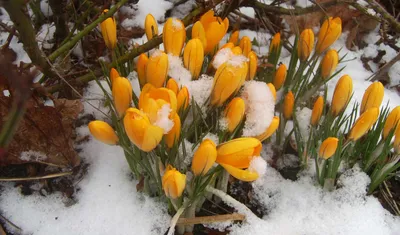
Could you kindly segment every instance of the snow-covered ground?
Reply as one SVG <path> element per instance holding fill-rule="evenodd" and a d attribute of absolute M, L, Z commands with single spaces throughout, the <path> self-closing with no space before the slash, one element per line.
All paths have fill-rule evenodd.
<path fill-rule="evenodd" d="M 80 190 L 76 192 L 76 204 L 66 206 L 65 199 L 59 192 L 44 197 L 36 193 L 25 197 L 10 183 L 1 183 L 0 200 L 0 214 L 22 228 L 22 234 L 44 235 L 55 234 L 61 235 L 74 234 L 162 234 L 167 230 L 170 218 L 166 210 L 165 204 L 136 191 L 137 182 L 130 177 L 130 171 L 120 147 L 106 145 L 93 139 L 79 147 L 84 150 L 79 155 L 90 165 L 84 179 L 74 186 Z M 344 173 L 340 179 L 340 188 L 333 192 L 324 192 L 317 186 L 309 173 L 305 173 L 296 181 L 284 180 L 275 169 L 269 167 L 266 174 L 253 184 L 256 198 L 262 205 L 265 215 L 262 219 L 252 218 L 240 225 L 229 225 L 232 234 L 284 234 L 355 234 L 372 235 L 381 234 L 396 235 L 400 234 L 400 218 L 393 216 L 383 208 L 375 197 L 365 195 L 369 177 L 355 168 Z M 350 51 L 345 48 L 346 33 L 334 44 L 333 48 L 340 49 L 341 56 L 347 53 L 347 62 L 338 66 L 346 66 L 339 76 L 328 83 L 328 100 L 331 99 L 336 81 L 344 74 L 348 74 L 353 78 L 354 88 L 353 102 L 360 102 L 364 91 L 371 83 L 364 81 L 373 74 L 365 69 L 361 61 L 362 56 L 375 57 L 378 49 L 387 51 L 384 60 L 388 61 L 397 54 L 394 50 L 384 45 L 373 45 L 378 39 L 378 29 L 364 37 L 369 46 L 362 50 Z M 159 22 L 163 21 L 165 11 L 171 8 L 173 1 L 155 0 L 141 0 L 137 8 L 124 7 L 123 12 L 137 15 L 120 23 L 125 27 L 142 26 L 147 13 L 152 13 Z M 102 114 L 93 107 L 100 108 L 102 93 L 95 82 L 91 82 L 84 94 L 85 100 L 85 113 L 89 113 L 100 119 Z M 272 35 L 243 30 L 240 36 L 256 37 L 260 47 L 252 48 L 258 53 L 265 55 L 269 47 L 268 42 Z M 30 62 L 29 58 L 15 36 L 9 46 L 17 52 L 17 61 Z M 386 89 L 383 104 L 388 103 L 392 108 L 400 104 L 400 98 L 397 91 Z M 400 80 L 400 61 L 390 69 L 391 86 L 398 85 Z M 194 0 L 173 11 L 172 15 L 179 17 L 191 9 Z M 43 26 L 38 37 L 42 40 L 50 39 Z M 80 127 L 77 131 L 80 136 L 89 135 L 87 127 Z M 48 15 L 52 14 L 48 9 L 47 1 L 42 1 L 41 9 Z M 138 93 L 138 84 L 134 72 L 131 77 L 135 92 Z M 0 44 L 4 43 L 8 34 L 0 31 Z M 240 9 L 245 15 L 253 16 L 255 12 L 248 9 Z M 190 82 L 187 88 L 204 87 L 196 82 Z M 282 62 L 288 62 L 289 55 L 283 51 Z M 214 224 L 209 226 L 224 229 L 227 224 Z M 199 90 L 196 95 L 203 100 L 204 92 Z M 9 20 L 4 13 L 0 20 L 5 21 Z M 133 41 L 140 43 L 145 41 L 144 37 Z M 268 151 L 263 151 L 262 157 L 268 158 Z M 297 5 L 308 5 L 308 1 L 302 1 Z M 49 24 L 46 30 L 53 30 Z M 155 4 L 158 8 L 154 11 Z M 11 226 L 6 227 L 13 230 Z"/>

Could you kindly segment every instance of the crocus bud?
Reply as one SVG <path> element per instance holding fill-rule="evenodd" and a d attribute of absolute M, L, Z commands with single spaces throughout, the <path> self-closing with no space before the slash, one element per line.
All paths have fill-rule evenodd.
<path fill-rule="evenodd" d="M 238 46 L 234 47 L 233 46 L 232 50 L 231 50 L 234 55 L 241 55 L 243 53 L 242 49 Z"/>
<path fill-rule="evenodd" d="M 331 49 L 326 53 L 321 62 L 321 75 L 323 79 L 329 78 L 332 75 L 336 68 L 338 64 L 339 58 L 337 51 L 333 49 Z"/>
<path fill-rule="evenodd" d="M 117 77 L 121 77 L 120 76 L 118 72 L 115 68 L 111 68 L 110 73 L 110 77 L 109 75 L 111 82 L 111 84 L 113 84 L 113 80 Z"/>
<path fill-rule="evenodd" d="M 165 141 L 168 148 L 172 148 L 176 142 L 178 142 L 180 137 L 181 131 L 181 123 L 179 115 L 177 113 L 173 113 L 173 119 L 174 125 L 170 131 L 165 136 Z"/>
<path fill-rule="evenodd" d="M 186 184 L 186 175 L 181 173 L 170 165 L 169 164 L 162 178 L 162 187 L 167 197 L 171 198 L 172 199 L 176 199 L 181 196 L 185 188 Z"/>
<path fill-rule="evenodd" d="M 247 138 L 238 138 L 224 143 L 217 146 L 217 158 L 216 162 L 220 164 L 224 164 L 239 168 L 249 168 L 250 162 L 254 156 L 260 156 L 260 154 L 262 147 L 261 143 L 258 139 L 246 137 Z"/>
<path fill-rule="evenodd" d="M 132 88 L 131 84 L 129 80 L 123 77 L 117 77 L 116 79 L 115 77 L 112 87 L 112 94 L 114 102 L 115 108 L 121 118 L 125 112 L 130 106 L 132 99 Z"/>
<path fill-rule="evenodd" d="M 274 116 L 274 117 L 271 122 L 269 126 L 266 130 L 265 132 L 260 135 L 255 137 L 256 138 L 260 141 L 262 142 L 263 141 L 270 137 L 276 131 L 279 126 L 279 124 L 280 120 L 278 116 Z"/>
<path fill-rule="evenodd" d="M 231 64 L 229 61 L 221 65 L 219 68 L 218 68 L 214 77 L 214 81 L 212 90 L 211 95 L 211 105 L 216 106 L 222 106 L 225 101 L 232 95 L 238 91 L 244 82 L 247 75 L 248 66 L 246 61 L 239 64 Z"/>
<path fill-rule="evenodd" d="M 168 80 L 166 85 L 166 89 L 167 88 L 171 90 L 177 95 L 179 91 L 179 87 L 175 79 L 171 78 L 169 79 Z"/>
<path fill-rule="evenodd" d="M 118 141 L 119 140 L 112 127 L 107 123 L 103 121 L 95 120 L 97 121 L 91 121 L 88 126 L 89 129 L 91 134 L 98 140 L 106 144 L 112 145 L 116 145 Z"/>
<path fill-rule="evenodd" d="M 211 10 L 201 16 L 200 21 L 202 24 L 204 28 L 207 40 L 207 45 L 205 49 L 206 54 L 214 52 L 214 50 L 216 46 L 222 38 L 223 38 L 227 31 L 229 26 L 229 21 L 227 17 L 223 20 L 219 17 L 215 17 L 213 12 L 215 11 Z"/>
<path fill-rule="evenodd" d="M 392 110 L 388 116 L 385 122 L 382 134 L 383 135 L 383 139 L 386 139 L 390 132 L 391 131 L 395 128 L 397 127 L 398 130 L 400 130 L 398 126 L 400 119 L 400 106 L 398 106 Z"/>
<path fill-rule="evenodd" d="M 154 149 L 160 142 L 163 136 L 164 130 L 157 126 L 151 124 L 149 119 L 146 114 L 139 110 L 135 108 L 129 108 L 126 112 L 124 119 L 124 125 L 126 133 L 132 143 L 136 145 L 140 149 L 143 151 L 148 152 Z"/>
<path fill-rule="evenodd" d="M 221 163 L 220 165 L 231 175 L 235 178 L 240 180 L 242 181 L 249 182 L 254 181 L 259 178 L 259 176 L 257 172 L 248 170 L 249 169 L 243 170 L 241 169 L 230 165 Z"/>
<path fill-rule="evenodd" d="M 267 85 L 269 88 L 273 96 L 275 101 L 276 101 L 276 90 L 275 86 L 271 83 L 268 83 Z"/>
<path fill-rule="evenodd" d="M 117 43 L 117 32 L 115 19 L 113 17 L 109 17 L 102 22 L 100 24 L 101 32 L 105 43 L 108 48 L 112 50 L 113 49 L 114 49 Z M 103 11 L 103 13 L 107 13 L 108 12 L 108 8 Z"/>
<path fill-rule="evenodd" d="M 379 116 L 379 109 L 375 107 L 374 107 L 367 110 L 363 113 L 361 115 L 356 121 L 351 130 L 348 138 L 351 140 L 356 141 L 364 135 L 370 130 L 377 120 Z"/>
<path fill-rule="evenodd" d="M 281 36 L 279 32 L 277 33 L 273 36 L 270 46 L 269 51 L 270 55 L 274 50 L 278 50 L 280 46 L 281 40 Z"/>
<path fill-rule="evenodd" d="M 164 46 L 166 53 L 170 53 L 174 55 L 175 56 L 180 56 L 184 43 L 186 39 L 186 32 L 185 27 L 182 21 L 178 19 L 174 18 L 169 18 L 166 22 L 163 29 L 163 40 Z"/>
<path fill-rule="evenodd" d="M 291 119 L 293 112 L 295 98 L 292 92 L 293 91 L 289 91 L 286 95 L 284 99 L 283 108 L 283 114 L 285 119 Z"/>
<path fill-rule="evenodd" d="M 145 19 L 145 33 L 148 40 L 151 40 L 153 37 L 154 36 L 158 35 L 158 26 L 157 22 L 152 14 L 148 14 Z"/>
<path fill-rule="evenodd" d="M 351 97 L 353 89 L 353 86 L 351 77 L 347 75 L 343 75 L 339 80 L 336 85 L 332 99 L 331 110 L 332 115 L 335 117 L 344 110 L 344 109 L 347 105 Z"/>
<path fill-rule="evenodd" d="M 229 42 L 234 43 L 232 44 L 236 45 L 238 44 L 239 36 L 239 30 L 236 30 L 232 32 L 230 37 Z"/>
<path fill-rule="evenodd" d="M 333 156 L 336 151 L 338 144 L 338 139 L 334 137 L 329 137 L 323 141 L 319 149 L 319 157 L 323 158 L 326 160 Z"/>
<path fill-rule="evenodd" d="M 142 87 L 147 83 L 146 78 L 146 67 L 149 59 L 145 53 L 142 53 L 139 57 L 137 61 L 136 70 L 138 75 L 138 79 L 141 87 Z"/>
<path fill-rule="evenodd" d="M 382 102 L 384 94 L 384 89 L 383 84 L 377 81 L 373 83 L 366 89 L 366 90 L 363 96 L 363 97 L 360 110 L 360 114 L 361 114 L 365 111 L 370 108 L 375 107 L 379 108 Z"/>
<path fill-rule="evenodd" d="M 188 90 L 186 86 L 185 86 L 178 92 L 177 99 L 177 108 L 178 112 L 186 110 L 189 104 L 189 100 L 190 98 Z"/>
<path fill-rule="evenodd" d="M 252 44 L 250 38 L 246 36 L 245 36 L 241 38 L 239 45 L 242 50 L 243 55 L 247 57 L 250 52 L 252 49 Z"/>
<path fill-rule="evenodd" d="M 316 47 L 316 54 L 320 54 L 333 44 L 340 36 L 342 31 L 342 23 L 340 18 L 338 17 L 335 18 L 329 17 L 329 19 L 325 20 L 321 27 L 318 35 L 318 39 Z"/>
<path fill-rule="evenodd" d="M 314 34 L 312 30 L 310 29 L 306 29 L 302 31 L 302 32 L 299 39 L 298 46 L 297 51 L 298 49 L 298 55 L 301 61 L 303 61 L 307 60 L 311 53 L 313 49 L 314 45 Z"/>
<path fill-rule="evenodd" d="M 146 70 L 146 82 L 151 84 L 155 87 L 158 88 L 163 86 L 166 80 L 168 72 L 169 65 L 168 62 L 168 56 L 164 52 L 157 50 L 150 57 L 147 63 Z"/>
<path fill-rule="evenodd" d="M 281 88 L 285 81 L 287 74 L 287 68 L 285 64 L 281 64 L 276 71 L 275 74 L 273 81 L 273 83 L 276 89 L 279 90 Z"/>
<path fill-rule="evenodd" d="M 204 50 L 207 46 L 207 40 L 204 28 L 201 22 L 199 21 L 198 21 L 193 25 L 192 30 L 192 39 L 197 38 L 202 42 L 203 48 Z"/>
<path fill-rule="evenodd" d="M 324 100 L 322 96 L 319 96 L 315 102 L 312 110 L 311 121 L 311 125 L 316 126 L 317 126 L 319 121 L 321 117 L 324 106 Z"/>
<path fill-rule="evenodd" d="M 217 152 L 215 143 L 211 140 L 210 139 L 206 139 L 201 143 L 199 147 L 194 154 L 192 162 L 192 168 L 191 166 L 192 171 L 196 176 L 200 175 L 204 175 L 208 172 L 215 162 L 217 157 Z"/>
<path fill-rule="evenodd" d="M 243 119 L 245 111 L 245 104 L 243 99 L 238 97 L 236 97 L 228 104 L 225 110 L 225 118 L 227 121 L 228 126 L 228 130 L 231 134 L 233 132 Z"/>
<path fill-rule="evenodd" d="M 203 65 L 204 55 L 204 51 L 202 43 L 200 39 L 194 38 L 196 39 L 191 39 L 186 45 L 183 58 L 184 66 L 189 70 L 192 75 L 193 78 L 197 79 L 201 71 Z"/>
<path fill-rule="evenodd" d="M 258 59 L 257 54 L 253 51 L 252 51 L 248 54 L 249 64 L 248 75 L 246 80 L 253 80 L 256 74 L 257 70 L 258 63 Z"/>

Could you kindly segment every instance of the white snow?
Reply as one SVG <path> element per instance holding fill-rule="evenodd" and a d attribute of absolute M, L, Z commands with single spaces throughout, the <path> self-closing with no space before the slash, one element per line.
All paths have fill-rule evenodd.
<path fill-rule="evenodd" d="M 181 57 L 175 56 L 171 54 L 168 54 L 169 69 L 168 74 L 171 77 L 175 79 L 180 86 L 184 86 L 191 81 L 192 76 L 190 72 L 183 66 L 183 62 Z"/>
<path fill-rule="evenodd" d="M 250 165 L 248 169 L 249 171 L 253 171 L 258 173 L 259 177 L 262 178 L 263 174 L 264 176 L 267 170 L 267 162 L 261 157 L 256 156 L 255 158 L 254 156 L 250 162 Z"/>
<path fill-rule="evenodd" d="M 240 12 L 249 17 L 254 18 L 255 18 L 255 12 L 253 7 L 240 7 L 239 10 Z"/>
<path fill-rule="evenodd" d="M 400 62 L 396 62 L 390 69 L 388 73 L 390 78 L 390 85 L 392 86 L 396 86 L 400 84 Z"/>
<path fill-rule="evenodd" d="M 245 124 L 243 130 L 243 136 L 256 136 L 264 133 L 270 124 L 274 116 L 275 103 L 274 98 L 270 90 L 267 85 L 263 82 L 255 81 L 246 81 L 244 85 L 242 93 L 242 97 L 245 102 L 246 112 L 245 110 L 246 119 Z"/>
<path fill-rule="evenodd" d="M 221 65 L 229 60 L 233 55 L 232 50 L 229 48 L 224 48 L 220 50 L 216 54 L 213 59 L 212 64 L 215 69 L 218 69 Z"/>
<path fill-rule="evenodd" d="M 53 13 L 51 7 L 49 5 L 48 0 L 42 0 L 40 3 L 40 9 L 45 17 L 49 17 L 53 15 Z"/>
<path fill-rule="evenodd" d="M 43 161 L 47 159 L 47 157 L 44 153 L 30 150 L 31 151 L 26 151 L 22 152 L 19 158 L 20 160 L 27 161 Z"/>
<path fill-rule="evenodd" d="M 170 121 L 169 116 L 172 110 L 170 107 L 170 104 L 165 104 L 158 110 L 157 115 L 157 119 L 155 123 L 153 124 L 163 129 L 164 130 L 164 134 L 166 134 L 173 128 L 174 124 L 173 120 L 171 120 Z"/>

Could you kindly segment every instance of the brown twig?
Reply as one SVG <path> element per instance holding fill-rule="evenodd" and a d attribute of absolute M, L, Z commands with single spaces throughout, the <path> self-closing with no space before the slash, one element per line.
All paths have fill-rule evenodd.
<path fill-rule="evenodd" d="M 71 175 L 74 172 L 70 171 L 68 172 L 64 172 L 51 174 L 43 176 L 30 177 L 14 178 L 0 178 L 0 181 L 5 182 L 25 181 L 37 180 L 48 179 L 60 177 Z"/>
<path fill-rule="evenodd" d="M 177 225 L 187 225 L 202 224 L 206 224 L 218 222 L 233 221 L 242 221 L 245 219 L 245 215 L 237 213 L 234 213 L 230 214 L 220 215 L 206 216 L 190 218 L 179 218 Z"/>
<path fill-rule="evenodd" d="M 385 76 L 385 75 L 394 64 L 400 60 L 400 53 L 396 55 L 392 60 L 388 62 L 384 65 L 374 74 L 370 76 L 367 80 L 372 81 L 382 80 L 380 79 Z M 383 80 L 385 80 L 389 81 L 389 78 L 387 77 Z"/>
<path fill-rule="evenodd" d="M 378 3 L 374 0 L 365 0 L 373 10 L 374 10 L 382 16 L 382 18 L 386 20 L 393 28 L 396 32 L 400 32 L 400 23 L 389 13 Z"/>

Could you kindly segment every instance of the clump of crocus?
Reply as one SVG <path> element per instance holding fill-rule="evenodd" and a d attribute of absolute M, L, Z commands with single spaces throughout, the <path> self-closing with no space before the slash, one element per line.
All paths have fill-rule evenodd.
<path fill-rule="evenodd" d="M 198 38 L 202 43 L 203 47 L 204 50 L 207 46 L 207 40 L 204 28 L 201 22 L 199 21 L 198 21 L 193 25 L 192 30 L 192 39 Z"/>
<path fill-rule="evenodd" d="M 287 68 L 285 64 L 281 64 L 276 71 L 275 74 L 273 81 L 273 85 L 275 86 L 276 90 L 279 90 L 283 85 L 286 79 L 287 73 Z"/>
<path fill-rule="evenodd" d="M 211 10 L 206 13 L 200 18 L 200 21 L 204 28 L 207 41 L 207 45 L 205 49 L 206 54 L 214 52 L 214 50 L 217 45 L 222 38 L 223 38 L 227 31 L 229 26 L 229 21 L 226 17 L 223 21 L 220 17 L 216 17 L 214 16 L 214 12 L 215 11 Z"/>
<path fill-rule="evenodd" d="M 333 156 L 335 153 L 338 146 L 338 139 L 334 137 L 329 137 L 323 141 L 319 149 L 319 157 L 323 158 L 326 160 Z"/>
<path fill-rule="evenodd" d="M 298 55 L 301 61 L 303 61 L 307 60 L 311 53 L 313 49 L 314 45 L 314 34 L 312 30 L 310 29 L 304 29 L 300 35 L 300 36 L 297 49 L 298 51 Z"/>
<path fill-rule="evenodd" d="M 256 74 L 257 70 L 258 63 L 258 59 L 257 55 L 254 51 L 250 51 L 248 54 L 249 66 L 247 79 L 245 80 L 253 80 Z"/>
<path fill-rule="evenodd" d="M 227 122 L 228 126 L 228 130 L 231 134 L 232 133 L 240 123 L 243 120 L 245 111 L 245 104 L 243 99 L 238 97 L 236 97 L 228 104 L 225 110 L 225 118 Z"/>
<path fill-rule="evenodd" d="M 178 92 L 177 99 L 177 108 L 178 112 L 180 112 L 186 110 L 189 104 L 189 100 L 190 98 L 188 90 L 186 86 L 185 86 Z"/>
<path fill-rule="evenodd" d="M 145 33 L 148 40 L 151 40 L 154 36 L 158 35 L 158 26 L 157 22 L 152 14 L 148 14 L 145 19 Z"/>
<path fill-rule="evenodd" d="M 311 121 L 311 125 L 316 126 L 317 126 L 322 114 L 323 109 L 324 105 L 324 100 L 322 96 L 319 96 L 315 102 L 312 110 Z"/>
<path fill-rule="evenodd" d="M 146 82 L 151 84 L 155 87 L 158 88 L 163 86 L 166 80 L 168 72 L 169 65 L 168 62 L 168 55 L 163 52 L 159 50 L 156 50 L 150 57 L 147 63 L 146 68 Z"/>
<path fill-rule="evenodd" d="M 195 39 L 188 40 L 190 41 L 186 44 L 184 51 L 183 59 L 184 65 L 190 72 L 191 73 L 193 78 L 197 79 L 201 71 L 203 63 L 204 57 L 204 50 L 203 45 L 200 39 L 195 38 Z"/>
<path fill-rule="evenodd" d="M 171 130 L 165 136 L 165 141 L 168 148 L 172 148 L 177 141 L 179 140 L 181 132 L 181 121 L 179 115 L 176 113 L 172 113 L 173 117 L 172 119 L 174 123 L 174 124 Z"/>
<path fill-rule="evenodd" d="M 132 99 L 132 88 L 131 84 L 129 80 L 123 77 L 117 77 L 113 79 L 112 90 L 112 94 L 115 107 L 120 117 L 122 117 L 125 112 L 130 106 Z"/>
<path fill-rule="evenodd" d="M 109 124 L 103 121 L 95 120 L 97 121 L 91 121 L 88 126 L 89 129 L 91 134 L 98 140 L 106 144 L 112 145 L 116 145 L 117 144 L 119 139 L 114 130 Z"/>
<path fill-rule="evenodd" d="M 279 124 L 280 120 L 278 116 L 274 116 L 270 124 L 266 130 L 265 131 L 265 132 L 260 135 L 254 137 L 261 141 L 261 142 L 267 139 L 276 131 L 279 126 Z"/>
<path fill-rule="evenodd" d="M 400 129 L 398 126 L 400 121 L 400 106 L 398 106 L 392 110 L 388 116 L 385 122 L 384 127 L 382 133 L 383 139 L 386 139 L 390 132 L 391 131 L 395 128 L 397 128 L 396 131 Z"/>
<path fill-rule="evenodd" d="M 291 118 L 293 113 L 295 98 L 293 93 L 291 92 L 293 91 L 289 91 L 286 95 L 284 99 L 283 108 L 283 115 L 286 120 L 292 119 Z"/>
<path fill-rule="evenodd" d="M 164 130 L 158 126 L 152 125 L 149 119 L 145 113 L 135 108 L 129 108 L 126 112 L 125 116 L 123 121 L 126 133 L 132 143 L 136 145 L 137 147 L 143 151 L 148 152 L 154 149 L 160 142 L 163 136 Z"/>
<path fill-rule="evenodd" d="M 215 143 L 211 140 L 209 139 L 205 139 L 200 145 L 198 149 L 196 151 L 193 156 L 192 164 L 191 168 L 193 173 L 197 176 L 200 175 L 205 175 L 211 168 L 215 162 L 217 157 L 217 152 Z"/>
<path fill-rule="evenodd" d="M 136 70 L 138 75 L 138 79 L 141 87 L 142 87 L 147 83 L 146 78 L 146 68 L 148 60 L 149 60 L 146 54 L 144 53 L 142 53 L 139 57 L 136 66 Z"/>
<path fill-rule="evenodd" d="M 115 19 L 113 17 L 109 17 L 102 22 L 100 24 L 101 32 L 105 43 L 108 48 L 112 50 L 113 49 L 114 49 L 117 43 L 117 31 Z M 103 13 L 107 13 L 109 9 L 105 9 L 103 12 Z"/>
<path fill-rule="evenodd" d="M 353 85 L 351 77 L 347 75 L 343 75 L 339 80 L 336 85 L 332 99 L 331 110 L 332 115 L 335 117 L 342 112 L 347 105 L 351 97 L 353 90 Z"/>
<path fill-rule="evenodd" d="M 323 79 L 329 78 L 335 70 L 338 64 L 339 58 L 337 51 L 333 49 L 330 49 L 323 58 L 321 64 L 321 75 Z"/>
<path fill-rule="evenodd" d="M 181 196 L 185 188 L 186 184 L 186 175 L 181 173 L 170 165 L 168 165 L 166 169 L 165 173 L 162 178 L 162 187 L 167 197 L 171 198 L 172 199 L 176 199 Z"/>
<path fill-rule="evenodd" d="M 182 49 L 186 39 L 186 32 L 185 27 L 182 21 L 178 19 L 174 18 L 169 18 L 166 22 L 163 29 L 163 40 L 164 46 L 166 53 L 170 53 L 175 56 L 180 56 Z"/>
<path fill-rule="evenodd" d="M 316 54 L 320 54 L 333 44 L 340 36 L 342 31 L 342 23 L 340 18 L 339 17 L 335 17 L 335 18 L 330 17 L 326 20 L 325 20 L 320 29 L 320 31 L 318 35 L 318 39 L 316 47 Z"/>
<path fill-rule="evenodd" d="M 363 113 L 361 115 L 356 121 L 352 127 L 350 133 L 348 137 L 351 140 L 356 141 L 363 136 L 370 130 L 377 120 L 379 116 L 379 109 L 375 107 L 374 107 L 367 110 Z"/>
<path fill-rule="evenodd" d="M 383 100 L 384 92 L 384 88 L 382 84 L 383 83 L 377 82 L 372 83 L 367 89 L 364 94 L 363 97 L 360 110 L 360 115 L 368 109 L 374 107 L 379 108 Z"/>
<path fill-rule="evenodd" d="M 243 55 L 247 57 L 250 52 L 252 49 L 252 44 L 250 38 L 246 36 L 242 37 L 240 41 L 239 46 L 242 50 Z"/>

